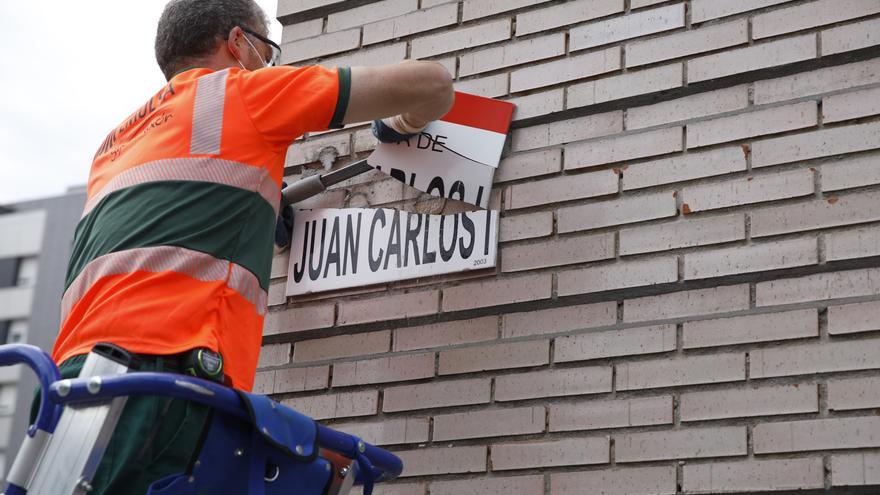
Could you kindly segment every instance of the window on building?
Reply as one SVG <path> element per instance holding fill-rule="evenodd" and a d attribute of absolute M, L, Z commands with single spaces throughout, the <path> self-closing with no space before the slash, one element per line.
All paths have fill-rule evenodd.
<path fill-rule="evenodd" d="M 18 266 L 17 281 L 16 285 L 19 287 L 35 287 L 38 270 L 38 258 L 36 257 L 22 258 Z"/>
<path fill-rule="evenodd" d="M 0 288 L 17 286 L 19 260 L 18 258 L 7 258 L 5 259 L 0 259 Z"/>

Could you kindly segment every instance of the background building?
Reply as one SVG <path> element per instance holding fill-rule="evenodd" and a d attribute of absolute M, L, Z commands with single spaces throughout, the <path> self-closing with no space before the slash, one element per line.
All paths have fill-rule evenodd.
<path fill-rule="evenodd" d="M 85 190 L 72 189 L 68 194 L 57 197 L 23 202 L 0 207 L 0 343 L 30 343 L 50 352 L 60 325 L 60 302 L 64 287 L 64 280 L 74 232 L 85 202 Z M 34 374 L 28 370 L 16 367 L 0 367 L 0 472 L 5 473 L 15 455 L 27 429 L 29 411 L 35 388 L 39 384 Z"/>
<path fill-rule="evenodd" d="M 518 108 L 506 157 L 496 176 L 493 207 L 502 211 L 500 265 L 482 273 L 406 282 L 287 300 L 284 291 L 287 259 L 276 257 L 258 388 L 312 416 L 396 451 L 407 463 L 404 479 L 379 491 L 396 494 L 608 494 L 743 493 L 803 489 L 824 492 L 846 486 L 880 486 L 880 139 L 880 3 L 876 0 L 382 0 L 280 0 L 285 63 L 343 65 L 391 63 L 407 58 L 437 59 L 454 74 L 458 90 L 514 101 Z M 432 213 L 456 211 L 461 205 L 423 196 L 378 173 L 356 179 L 305 206 L 387 206 Z M 341 155 L 337 165 L 366 155 L 375 143 L 364 125 L 312 136 L 290 149 L 288 175 L 311 173 L 320 150 L 333 146 Z"/>

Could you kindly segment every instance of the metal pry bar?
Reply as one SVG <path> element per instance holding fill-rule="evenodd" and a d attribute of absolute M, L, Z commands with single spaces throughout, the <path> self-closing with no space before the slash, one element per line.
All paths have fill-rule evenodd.
<path fill-rule="evenodd" d="M 337 184 L 373 169 L 367 162 L 367 158 L 342 167 L 342 168 L 322 175 L 318 174 L 300 180 L 284 188 L 282 192 L 282 210 L 290 205 L 304 200 L 325 191 L 327 187 Z"/>

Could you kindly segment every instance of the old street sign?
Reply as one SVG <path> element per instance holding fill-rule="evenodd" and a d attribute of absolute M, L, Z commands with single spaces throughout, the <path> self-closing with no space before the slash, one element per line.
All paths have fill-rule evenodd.
<path fill-rule="evenodd" d="M 286 294 L 290 296 L 487 268 L 495 265 L 497 254 L 498 212 L 489 210 L 448 215 L 426 215 L 390 209 L 322 209 L 298 212 L 295 216 Z"/>
<path fill-rule="evenodd" d="M 448 114 L 429 125 L 421 134 L 406 141 L 394 144 L 380 143 L 367 161 L 370 165 L 415 188 L 432 195 L 460 200 L 482 207 L 487 207 L 494 173 L 498 165 L 515 106 L 510 103 L 458 92 L 455 104 Z"/>

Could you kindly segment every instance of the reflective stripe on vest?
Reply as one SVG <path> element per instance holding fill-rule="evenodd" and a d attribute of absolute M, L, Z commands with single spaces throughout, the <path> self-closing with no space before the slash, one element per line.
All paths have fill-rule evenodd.
<path fill-rule="evenodd" d="M 271 177 L 267 169 L 259 168 L 236 162 L 214 158 L 178 158 L 156 161 L 137 166 L 120 173 L 104 185 L 104 187 L 87 202 L 82 217 L 84 217 L 94 209 L 102 199 L 114 192 L 131 186 L 160 181 L 200 181 L 226 185 L 258 193 L 270 204 L 277 217 L 281 190 Z"/>
<path fill-rule="evenodd" d="M 207 154 L 220 154 L 223 118 L 228 70 L 216 72 L 203 76 L 198 79 L 194 104 L 191 143 L 190 153 L 194 155 Z"/>
<path fill-rule="evenodd" d="M 168 271 L 186 275 L 194 279 L 206 282 L 225 281 L 227 286 L 235 291 L 255 306 L 256 312 L 262 316 L 266 313 L 268 294 L 260 287 L 258 279 L 249 270 L 225 260 L 219 260 L 207 254 L 183 248 L 170 246 L 162 246 L 127 250 L 111 253 L 97 258 L 89 263 L 66 290 L 62 299 L 62 322 L 66 319 L 75 304 L 87 294 L 91 287 L 103 277 L 141 271 L 156 273 Z"/>

